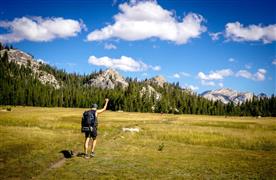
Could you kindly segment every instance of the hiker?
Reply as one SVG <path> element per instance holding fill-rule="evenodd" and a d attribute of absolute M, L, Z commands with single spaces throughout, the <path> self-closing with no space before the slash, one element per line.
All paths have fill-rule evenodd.
<path fill-rule="evenodd" d="M 88 151 L 89 143 L 91 138 L 92 142 L 91 152 L 90 156 L 93 157 L 95 156 L 95 152 L 94 152 L 96 144 L 97 130 L 98 123 L 97 119 L 98 115 L 106 110 L 109 99 L 105 99 L 105 103 L 104 108 L 97 110 L 98 106 L 97 104 L 93 104 L 92 107 L 92 109 L 84 112 L 83 114 L 82 123 L 82 127 L 81 131 L 85 133 L 85 140 L 84 144 L 85 154 L 85 158 L 89 158 Z"/>

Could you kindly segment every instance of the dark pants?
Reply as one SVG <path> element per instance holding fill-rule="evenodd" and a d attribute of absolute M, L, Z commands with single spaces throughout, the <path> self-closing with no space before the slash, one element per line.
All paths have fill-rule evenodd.
<path fill-rule="evenodd" d="M 95 140 L 97 136 L 97 128 L 95 127 L 93 127 L 93 130 L 88 132 L 85 132 L 85 138 L 93 138 L 93 140 Z"/>

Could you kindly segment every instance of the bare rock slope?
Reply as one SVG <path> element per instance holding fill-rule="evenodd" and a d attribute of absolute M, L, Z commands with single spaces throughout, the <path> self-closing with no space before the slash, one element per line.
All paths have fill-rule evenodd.
<path fill-rule="evenodd" d="M 19 50 L 13 49 L 7 50 L 5 49 L 0 51 L 1 56 L 3 56 L 5 52 L 7 52 L 9 61 L 12 61 L 21 66 L 27 67 L 31 68 L 32 71 L 34 76 L 36 76 L 41 83 L 46 85 L 47 84 L 52 85 L 55 89 L 59 89 L 61 86 L 59 82 L 57 80 L 53 75 L 46 72 L 40 69 L 41 64 L 30 55 L 24 52 Z"/>
<path fill-rule="evenodd" d="M 129 85 L 128 83 L 118 72 L 112 69 L 107 69 L 107 70 L 100 73 L 93 78 L 88 81 L 87 85 L 101 88 L 106 89 L 113 89 L 118 86 L 120 86 L 123 88 L 129 87 L 127 86 Z"/>
<path fill-rule="evenodd" d="M 157 101 L 161 99 L 162 96 L 161 93 L 157 92 L 152 86 L 148 85 L 147 85 L 143 87 L 142 88 L 140 91 L 140 95 L 141 97 L 145 95 L 149 97 L 155 96 L 154 97 Z"/>
<path fill-rule="evenodd" d="M 246 101 L 251 101 L 253 98 L 253 93 L 249 92 L 240 92 L 227 88 L 217 89 L 219 90 L 206 91 L 200 95 L 209 100 L 216 101 L 218 100 L 224 103 L 224 104 L 228 104 L 230 102 L 234 102 L 232 103 L 237 104 L 242 103 Z"/>

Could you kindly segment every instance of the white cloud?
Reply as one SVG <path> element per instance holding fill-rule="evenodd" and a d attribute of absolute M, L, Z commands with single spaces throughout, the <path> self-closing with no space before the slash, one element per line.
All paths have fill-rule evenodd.
<path fill-rule="evenodd" d="M 219 83 L 218 84 L 219 87 L 223 87 L 225 85 L 221 82 Z"/>
<path fill-rule="evenodd" d="M 215 86 L 216 85 L 214 81 L 209 81 L 201 80 L 201 84 L 205 86 Z"/>
<path fill-rule="evenodd" d="M 258 70 L 254 75 L 254 80 L 258 81 L 262 81 L 266 79 L 265 78 L 266 70 L 264 69 L 258 69 Z"/>
<path fill-rule="evenodd" d="M 261 81 L 265 80 L 265 76 L 267 71 L 264 69 L 258 69 L 258 71 L 254 74 L 246 70 L 241 70 L 236 73 L 237 78 L 238 77 L 242 77 L 248 79 L 250 79 L 256 81 Z"/>
<path fill-rule="evenodd" d="M 150 38 L 158 38 L 161 40 L 166 40 L 175 42 L 177 44 L 184 44 L 188 42 L 192 38 L 198 38 L 200 34 L 206 31 L 206 27 L 202 25 L 204 18 L 200 15 L 193 13 L 189 13 L 180 21 L 174 16 L 173 12 L 164 9 L 154 1 L 142 1 L 133 4 L 131 3 L 124 3 L 118 6 L 121 12 L 114 16 L 115 23 L 102 28 L 103 29 L 96 30 L 88 34 L 87 39 L 89 41 L 98 41 L 107 39 L 112 38 L 119 38 L 124 40 L 131 41 L 142 40 Z"/>
<path fill-rule="evenodd" d="M 171 77 L 175 78 L 179 78 L 178 79 L 182 77 L 188 77 L 192 76 L 188 73 L 184 72 L 180 72 L 173 74 L 173 76 Z"/>
<path fill-rule="evenodd" d="M 273 65 L 276 65 L 276 60 L 275 58 L 272 62 Z"/>
<path fill-rule="evenodd" d="M 229 58 L 228 61 L 231 62 L 235 62 L 235 59 L 233 58 Z"/>
<path fill-rule="evenodd" d="M 88 60 L 89 63 L 98 66 L 104 66 L 110 68 L 118 69 L 120 70 L 134 72 L 140 71 L 144 71 L 149 69 L 153 69 L 154 71 L 154 67 L 146 64 L 141 61 L 138 61 L 130 57 L 124 56 L 122 56 L 118 59 L 114 59 L 106 56 L 97 58 L 98 57 L 92 56 L 90 56 Z"/>
<path fill-rule="evenodd" d="M 220 32 L 214 33 L 209 32 L 209 35 L 213 41 L 219 40 L 220 36 L 224 33 Z"/>
<path fill-rule="evenodd" d="M 226 28 L 225 33 L 225 35 L 228 40 L 239 41 L 263 41 L 263 43 L 271 43 L 271 42 L 276 40 L 276 24 L 266 26 L 258 25 L 250 25 L 246 27 L 242 26 L 244 25 L 239 23 L 241 22 L 236 22 L 232 23 L 227 23 L 225 27 Z"/>
<path fill-rule="evenodd" d="M 177 73 L 176 73 L 172 76 L 175 78 L 180 78 L 180 75 Z"/>
<path fill-rule="evenodd" d="M 118 48 L 113 44 L 109 43 L 105 43 L 104 45 L 104 49 L 112 50 L 113 49 L 114 50 Z"/>
<path fill-rule="evenodd" d="M 192 90 L 195 91 L 199 89 L 199 87 L 192 85 L 185 84 L 185 87 L 183 88 L 187 88 Z"/>
<path fill-rule="evenodd" d="M 16 18 L 12 21 L 0 21 L 0 27 L 5 28 L 11 32 L 4 34 L 0 34 L 0 41 L 6 43 L 18 42 L 21 41 L 26 40 L 39 42 L 40 41 L 50 41 L 57 38 L 66 38 L 76 36 L 81 30 L 86 28 L 82 21 L 78 21 L 70 19 L 64 19 L 61 17 L 44 18 L 40 17 L 24 17 L 20 18 Z"/>
<path fill-rule="evenodd" d="M 233 71 L 229 69 L 221 69 L 223 70 L 212 71 L 208 74 L 202 73 L 204 72 L 199 72 L 198 74 L 198 78 L 202 80 L 220 80 L 224 79 L 224 77 L 232 76 L 233 75 Z"/>
<path fill-rule="evenodd" d="M 241 70 L 237 72 L 236 75 L 238 77 L 243 77 L 249 79 L 251 79 L 253 75 L 248 71 L 246 70 Z"/>

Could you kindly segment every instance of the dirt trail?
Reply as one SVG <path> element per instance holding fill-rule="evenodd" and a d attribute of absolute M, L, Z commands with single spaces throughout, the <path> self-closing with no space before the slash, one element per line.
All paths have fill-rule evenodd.
<path fill-rule="evenodd" d="M 83 157 L 84 154 L 81 152 L 74 152 L 74 154 L 70 154 L 70 156 L 67 156 L 69 151 L 65 150 L 67 151 L 61 151 L 62 154 L 63 152 L 64 157 L 53 163 L 46 169 L 40 174 L 36 177 L 31 178 L 34 179 L 38 179 L 42 178 L 50 171 L 54 169 L 60 168 L 61 167 L 65 164 L 66 160 L 66 159 L 74 157 Z"/>
<path fill-rule="evenodd" d="M 46 169 L 40 174 L 38 176 L 31 178 L 34 179 L 40 179 L 44 177 L 48 172 L 54 169 L 56 169 L 62 167 L 66 161 L 66 158 L 63 158 L 53 163 Z"/>
<path fill-rule="evenodd" d="M 52 164 L 48 169 L 49 170 L 58 168 L 62 166 L 63 166 L 64 162 L 65 164 L 66 159 L 64 158 L 63 158 L 58 161 Z"/>

